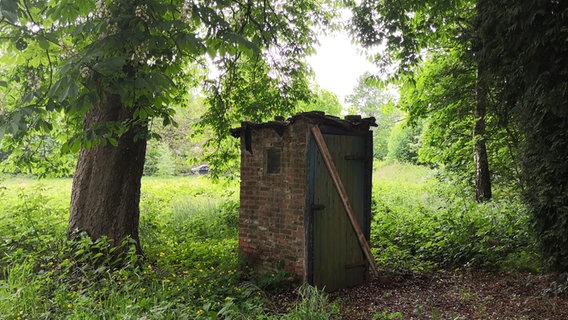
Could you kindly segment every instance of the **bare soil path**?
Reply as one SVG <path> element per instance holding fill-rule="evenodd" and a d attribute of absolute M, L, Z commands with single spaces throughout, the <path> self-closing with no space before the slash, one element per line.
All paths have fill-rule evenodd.
<path fill-rule="evenodd" d="M 352 288 L 330 293 L 330 300 L 340 305 L 342 319 L 408 319 L 535 319 L 568 319 L 568 294 L 558 294 L 556 282 L 557 274 L 505 273 L 470 270 L 459 270 L 457 271 L 441 271 L 425 276 L 407 276 L 383 275 L 377 279 Z M 273 297 L 273 301 L 278 300 L 281 308 L 295 299 L 293 293 Z"/>

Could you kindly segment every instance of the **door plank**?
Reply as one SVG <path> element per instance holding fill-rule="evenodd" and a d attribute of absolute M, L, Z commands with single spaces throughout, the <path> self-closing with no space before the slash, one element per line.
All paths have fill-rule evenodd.
<path fill-rule="evenodd" d="M 378 277 L 378 270 L 374 259 L 371 252 L 370 247 L 358 222 L 354 213 L 345 189 L 342 182 L 331 156 L 320 129 L 316 124 L 311 129 L 313 135 L 319 150 L 330 174 L 334 185 L 339 194 L 352 226 L 357 236 L 359 243 L 368 262 L 373 276 Z"/>

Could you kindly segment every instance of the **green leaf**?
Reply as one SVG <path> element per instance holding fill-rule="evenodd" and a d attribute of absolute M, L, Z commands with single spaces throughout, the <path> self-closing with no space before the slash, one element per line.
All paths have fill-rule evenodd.
<path fill-rule="evenodd" d="M 104 75 L 109 75 L 117 73 L 122 71 L 124 66 L 126 65 L 126 59 L 123 57 L 112 57 L 104 60 L 94 65 L 94 69 L 98 72 Z"/>
<path fill-rule="evenodd" d="M 81 147 L 81 145 L 80 138 L 77 136 L 75 136 L 62 146 L 62 153 L 75 153 L 79 151 Z"/>
<path fill-rule="evenodd" d="M 41 120 L 39 123 L 40 126 L 43 131 L 49 132 L 53 130 L 53 125 L 50 123 L 46 121 Z"/>
<path fill-rule="evenodd" d="M 46 38 L 41 37 L 38 41 L 40 48 L 47 50 L 49 49 L 50 43 Z"/>
<path fill-rule="evenodd" d="M 112 137 L 108 137 L 107 139 L 110 144 L 115 147 L 119 146 L 118 145 L 118 140 L 116 138 Z"/>
<path fill-rule="evenodd" d="M 205 47 L 201 41 L 193 34 L 182 33 L 175 39 L 176 43 L 181 50 L 187 52 L 192 55 L 200 55 L 204 53 Z"/>
<path fill-rule="evenodd" d="M 78 92 L 78 86 L 76 83 L 72 82 L 68 82 L 62 89 L 59 94 L 58 98 L 59 102 L 62 102 L 67 99 L 67 98 L 76 96 Z"/>
<path fill-rule="evenodd" d="M 258 46 L 241 35 L 231 32 L 221 34 L 220 38 L 236 45 L 247 54 L 251 56 L 254 55 L 259 55 L 261 52 Z"/>
<path fill-rule="evenodd" d="M 25 103 L 30 103 L 34 98 L 34 92 L 26 92 L 22 98 L 22 103 L 27 104 Z"/>
<path fill-rule="evenodd" d="M 18 21 L 18 1 L 12 0 L 4 0 L 0 1 L 0 15 L 3 17 L 7 18 L 10 22 L 14 23 Z"/>
<path fill-rule="evenodd" d="M 46 110 L 48 111 L 52 111 L 56 110 L 58 106 L 55 102 L 54 100 L 50 99 L 49 99 L 46 105 Z"/>

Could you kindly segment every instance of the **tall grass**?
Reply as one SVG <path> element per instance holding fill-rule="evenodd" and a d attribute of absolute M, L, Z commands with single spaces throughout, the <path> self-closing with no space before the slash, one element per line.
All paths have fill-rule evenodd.
<path fill-rule="evenodd" d="M 0 319 L 272 319 L 283 318 L 300 319 L 294 316 L 274 315 L 264 309 L 266 296 L 256 286 L 242 281 L 237 259 L 238 186 L 235 182 L 214 183 L 203 177 L 181 178 L 144 178 L 142 189 L 140 234 L 145 257 L 137 256 L 134 244 L 127 239 L 123 244 L 124 250 L 117 256 L 110 240 L 102 238 L 94 242 L 79 233 L 72 241 L 65 238 L 71 181 L 67 179 L 38 181 L 31 179 L 9 179 L 3 182 L 6 187 L 0 209 Z M 314 293 L 305 299 L 319 299 L 319 304 L 304 302 L 293 312 L 317 315 L 328 315 L 327 299 Z"/>
<path fill-rule="evenodd" d="M 425 167 L 418 167 L 406 164 L 387 164 L 379 163 L 376 168 L 374 178 L 373 203 L 374 216 L 372 221 L 371 238 L 374 253 L 380 266 L 387 270 L 402 272 L 421 272 L 450 267 L 473 267 L 511 271 L 519 270 L 540 271 L 542 268 L 532 235 L 529 231 L 528 215 L 520 200 L 513 197 L 504 197 L 482 204 L 476 203 L 470 193 L 464 191 L 461 186 L 443 183 L 436 179 L 435 172 Z"/>
<path fill-rule="evenodd" d="M 116 268 L 114 262 L 101 260 L 102 253 L 111 251 L 109 241 L 102 239 L 94 243 L 85 238 L 69 241 L 65 236 L 69 205 L 70 183 L 68 179 L 57 180 L 9 179 L 2 183 L 5 187 L 3 200 L 0 204 L 0 253 L 0 319 L 65 319 L 69 318 L 106 319 L 125 318 L 174 319 L 213 318 L 226 302 L 242 298 L 236 258 L 236 185 L 219 185 L 202 178 L 191 178 L 144 179 L 142 191 L 141 236 L 147 258 L 140 260 L 132 253 L 122 258 L 121 268 Z"/>
<path fill-rule="evenodd" d="M 103 238 L 95 242 L 81 235 L 69 241 L 66 237 L 71 183 L 69 179 L 41 180 L 9 178 L 2 181 L 0 209 L 0 319 L 307 319 L 339 318 L 338 307 L 321 292 L 307 286 L 301 288 L 299 301 L 284 315 L 272 314 L 264 308 L 266 298 L 259 285 L 243 282 L 238 266 L 237 250 L 238 186 L 236 182 L 214 183 L 204 177 L 144 178 L 142 186 L 140 233 L 144 257 L 136 255 L 132 242 L 125 241 L 120 255 L 114 255 L 110 240 Z M 410 165 L 377 163 L 374 174 L 373 213 L 371 239 L 374 255 L 382 269 L 400 272 L 421 272 L 450 267 L 471 267 L 507 270 L 541 270 L 528 228 L 525 208 L 514 198 L 493 201 L 482 206 L 464 196 L 454 185 L 440 184 L 429 169 Z"/>

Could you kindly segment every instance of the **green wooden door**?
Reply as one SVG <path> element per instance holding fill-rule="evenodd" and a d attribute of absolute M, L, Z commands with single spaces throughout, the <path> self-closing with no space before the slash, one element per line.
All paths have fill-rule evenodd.
<path fill-rule="evenodd" d="M 334 187 L 332 179 L 319 151 L 316 150 L 312 156 L 311 173 L 312 202 L 311 207 L 311 231 L 313 232 L 311 240 L 311 282 L 319 288 L 325 288 L 328 292 L 358 284 L 365 279 L 368 266 L 361 248 L 338 193 Z M 367 136 L 340 135 L 324 134 L 324 138 L 348 195 L 352 206 L 361 227 L 368 236 L 370 209 L 370 166 Z"/>

